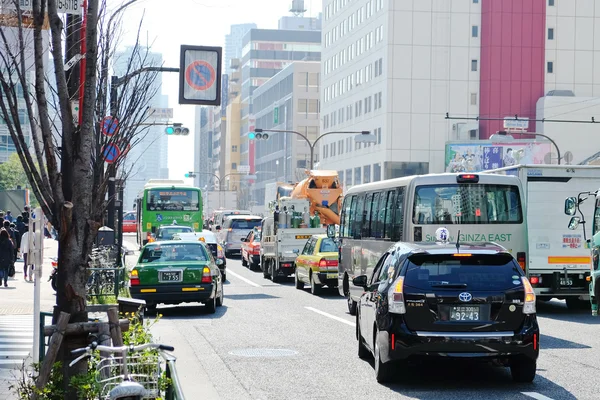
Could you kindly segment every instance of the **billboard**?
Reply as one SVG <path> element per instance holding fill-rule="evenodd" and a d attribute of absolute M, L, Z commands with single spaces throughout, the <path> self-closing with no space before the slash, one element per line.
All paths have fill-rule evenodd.
<path fill-rule="evenodd" d="M 531 140 L 517 140 L 508 142 L 479 141 L 447 142 L 445 149 L 445 172 L 476 172 L 522 164 L 545 164 L 546 155 L 551 152 L 553 148 L 550 142 L 542 142 Z"/>

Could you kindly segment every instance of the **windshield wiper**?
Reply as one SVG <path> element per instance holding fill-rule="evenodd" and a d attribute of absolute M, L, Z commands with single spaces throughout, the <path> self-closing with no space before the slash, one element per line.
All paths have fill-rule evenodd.
<path fill-rule="evenodd" d="M 457 283 L 441 282 L 443 283 L 439 283 L 431 284 L 431 287 L 436 288 L 458 288 L 458 289 L 467 287 L 467 284 L 465 283 Z"/>

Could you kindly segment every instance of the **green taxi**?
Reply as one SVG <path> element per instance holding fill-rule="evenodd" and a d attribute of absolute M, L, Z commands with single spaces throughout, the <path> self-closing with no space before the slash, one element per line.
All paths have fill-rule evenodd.
<path fill-rule="evenodd" d="M 331 288 L 337 287 L 338 283 L 338 271 L 339 247 L 335 240 L 323 234 L 319 235 L 313 235 L 307 242 L 303 250 L 296 258 L 295 285 L 297 289 L 304 289 L 305 284 L 309 284 L 311 289 L 311 293 L 317 295 L 325 285 Z"/>
<path fill-rule="evenodd" d="M 132 297 L 146 301 L 146 307 L 149 311 L 156 309 L 157 304 L 177 304 L 189 302 L 200 302 L 205 304 L 209 313 L 214 313 L 217 307 L 223 305 L 223 282 L 221 273 L 210 251 L 202 241 L 169 241 L 167 242 L 152 242 L 144 246 L 137 263 L 130 273 L 129 289 Z"/>

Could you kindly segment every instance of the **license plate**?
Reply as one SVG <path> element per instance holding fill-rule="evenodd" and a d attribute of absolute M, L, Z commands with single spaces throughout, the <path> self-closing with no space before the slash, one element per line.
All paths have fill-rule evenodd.
<path fill-rule="evenodd" d="M 327 275 L 327 279 L 334 279 L 338 277 L 338 274 L 334 273 L 328 273 Z"/>
<path fill-rule="evenodd" d="M 572 286 L 573 284 L 573 280 L 569 278 L 560 278 L 560 285 L 563 286 Z"/>
<path fill-rule="evenodd" d="M 182 281 L 182 276 L 181 271 L 160 271 L 159 274 L 159 280 L 162 282 L 178 282 Z"/>
<path fill-rule="evenodd" d="M 480 321 L 480 308 L 477 306 L 452 306 L 450 312 L 450 321 Z"/>

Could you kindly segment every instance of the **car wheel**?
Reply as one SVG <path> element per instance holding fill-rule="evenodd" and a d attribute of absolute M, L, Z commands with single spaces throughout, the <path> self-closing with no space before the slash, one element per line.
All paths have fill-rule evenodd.
<path fill-rule="evenodd" d="M 147 313 L 152 313 L 152 314 L 156 313 L 157 308 L 157 304 L 153 303 L 149 303 L 148 305 L 147 303 L 145 309 Z"/>
<path fill-rule="evenodd" d="M 357 311 L 357 303 L 353 300 L 352 299 L 349 293 L 347 295 L 347 304 L 348 310 L 350 315 L 356 315 Z"/>
<path fill-rule="evenodd" d="M 568 309 L 573 310 L 589 310 L 591 307 L 591 302 L 588 300 L 580 300 L 579 298 L 575 297 L 566 297 L 566 302 Z"/>
<path fill-rule="evenodd" d="M 529 383 L 533 381 L 535 377 L 536 373 L 536 361 L 528 358 L 523 357 L 519 357 L 512 360 L 510 364 L 510 368 L 512 377 L 515 382 L 524 383 Z"/>
<path fill-rule="evenodd" d="M 314 279 L 313 280 L 313 275 L 312 272 L 309 278 L 310 282 L 310 288 L 311 292 L 313 295 L 317 295 L 321 293 L 322 285 L 316 283 Z"/>
<path fill-rule="evenodd" d="M 216 300 L 216 307 L 220 307 L 223 305 L 224 299 L 224 291 L 223 284 L 221 284 L 221 292 L 220 294 Z"/>
<path fill-rule="evenodd" d="M 303 290 L 305 285 L 300 279 L 299 279 L 297 270 L 296 270 L 294 275 L 295 279 L 295 288 L 299 290 Z"/>
<path fill-rule="evenodd" d="M 241 262 L 242 266 L 247 267 L 248 265 L 248 263 L 243 256 L 242 254 L 241 258 Z"/>
<path fill-rule="evenodd" d="M 360 328 L 360 319 L 359 314 L 357 314 L 356 323 L 356 333 L 358 344 L 358 357 L 364 360 L 369 359 L 373 356 L 369 350 L 365 345 L 362 336 Z"/>
<path fill-rule="evenodd" d="M 270 277 L 268 270 L 269 272 L 269 262 L 268 261 L 264 262 L 263 272 L 263 276 L 265 279 L 269 279 Z"/>
<path fill-rule="evenodd" d="M 215 296 L 206 303 L 206 309 L 207 313 L 212 314 L 213 314 L 216 312 L 217 302 L 217 295 L 215 292 Z"/>
<path fill-rule="evenodd" d="M 376 379 L 378 383 L 384 383 L 389 382 L 391 376 L 390 371 L 390 365 L 382 362 L 380 355 L 380 350 L 377 338 L 379 334 L 378 332 L 375 337 L 374 350 L 374 358 L 375 356 L 374 364 Z"/>
<path fill-rule="evenodd" d="M 231 258 L 231 256 L 230 252 L 226 251 L 224 253 L 226 259 Z"/>
<path fill-rule="evenodd" d="M 270 276 L 273 283 L 277 283 L 279 282 L 279 278 L 277 275 L 276 267 L 276 263 L 275 262 L 271 262 L 270 269 Z"/>

